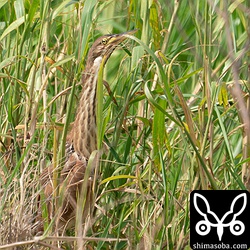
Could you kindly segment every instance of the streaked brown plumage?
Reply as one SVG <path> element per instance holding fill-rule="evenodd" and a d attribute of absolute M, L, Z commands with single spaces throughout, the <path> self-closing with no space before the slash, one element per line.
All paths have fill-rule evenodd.
<path fill-rule="evenodd" d="M 88 160 L 92 152 L 97 149 L 96 118 L 96 95 L 97 81 L 99 69 L 102 62 L 105 64 L 108 59 L 117 46 L 119 44 L 127 38 L 124 34 L 131 34 L 135 31 L 129 31 L 131 32 L 114 35 L 106 35 L 98 38 L 94 43 L 89 51 L 85 69 L 82 78 L 82 92 L 80 98 L 75 120 L 72 129 L 67 137 L 66 148 L 66 161 L 60 175 L 59 184 L 59 189 L 65 188 L 65 191 L 62 204 L 62 208 L 58 225 L 59 228 L 67 228 L 74 226 L 75 220 L 76 206 L 78 198 L 81 195 L 82 185 Z M 54 190 L 53 185 L 53 167 L 50 166 L 43 171 L 41 178 L 42 189 L 46 199 L 49 216 L 50 221 L 56 213 L 52 208 L 52 202 L 51 202 Z M 90 177 L 87 184 L 87 192 L 86 201 L 83 213 L 83 219 L 88 214 L 94 205 L 91 191 L 92 181 Z"/>

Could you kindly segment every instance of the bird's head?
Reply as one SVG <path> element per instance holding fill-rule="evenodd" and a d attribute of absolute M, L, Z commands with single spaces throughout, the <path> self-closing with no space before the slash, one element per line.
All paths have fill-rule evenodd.
<path fill-rule="evenodd" d="M 120 43 L 127 39 L 126 35 L 128 34 L 132 34 L 136 32 L 136 30 L 132 30 L 124 33 L 118 34 L 111 34 L 102 36 L 97 39 L 93 44 L 89 51 L 88 56 L 87 63 L 87 67 L 91 68 L 95 62 L 96 61 L 101 62 L 103 59 L 106 62 L 112 53 Z"/>

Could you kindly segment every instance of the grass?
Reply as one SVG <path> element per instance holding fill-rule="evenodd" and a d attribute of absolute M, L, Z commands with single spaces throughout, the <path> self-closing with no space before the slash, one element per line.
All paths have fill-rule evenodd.
<path fill-rule="evenodd" d="M 250 7 L 248 1 L 168 1 L 159 0 L 103 1 L 92 0 L 78 1 L 2 0 L 0 4 L 0 89 L 0 166 L 0 250 L 12 243 L 9 249 L 30 249 L 34 247 L 41 249 L 61 249 L 62 245 L 68 249 L 77 249 L 77 232 L 60 238 L 50 227 L 40 240 L 32 237 L 32 228 L 37 198 L 40 192 L 39 173 L 51 163 L 58 165 L 64 154 L 64 144 L 68 127 L 73 120 L 79 91 L 79 83 L 89 47 L 98 36 L 108 33 L 118 33 L 137 28 L 137 33 L 129 39 L 124 50 L 115 51 L 102 73 L 109 84 L 117 104 L 112 99 L 105 89 L 98 95 L 102 110 L 102 124 L 99 128 L 99 147 L 102 139 L 108 146 L 100 161 L 100 177 L 96 184 L 96 202 L 98 206 L 94 223 L 87 233 L 84 244 L 95 249 L 189 249 L 189 193 L 195 189 L 250 189 L 250 169 L 249 61 L 249 19 Z"/>

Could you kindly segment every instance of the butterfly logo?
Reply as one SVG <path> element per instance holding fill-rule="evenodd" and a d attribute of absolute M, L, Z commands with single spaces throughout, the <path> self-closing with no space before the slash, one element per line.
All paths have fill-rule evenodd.
<path fill-rule="evenodd" d="M 203 218 L 203 220 L 201 220 L 196 224 L 195 229 L 198 234 L 202 236 L 208 235 L 212 227 L 217 228 L 217 234 L 220 242 L 221 242 L 225 227 L 229 227 L 231 233 L 236 236 L 243 234 L 245 230 L 245 226 L 242 221 L 236 219 L 245 209 L 247 204 L 247 197 L 246 193 L 240 194 L 234 198 L 231 204 L 230 209 L 223 215 L 220 220 L 217 215 L 212 211 L 211 212 L 210 206 L 206 198 L 202 195 L 198 193 L 195 193 L 193 199 L 193 203 L 196 210 Z M 243 200 L 243 206 L 237 210 L 236 204 L 242 204 L 240 200 Z M 233 218 L 227 223 L 224 221 L 229 221 L 230 218 Z M 200 205 L 199 208 L 198 201 Z"/>

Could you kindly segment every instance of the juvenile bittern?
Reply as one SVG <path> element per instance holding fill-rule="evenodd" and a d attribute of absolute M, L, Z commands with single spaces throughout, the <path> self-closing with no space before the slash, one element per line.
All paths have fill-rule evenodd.
<path fill-rule="evenodd" d="M 96 103 L 96 95 L 98 74 L 101 64 L 106 62 L 118 45 L 127 38 L 125 34 L 131 34 L 135 32 L 130 30 L 130 32 L 119 34 L 104 35 L 96 40 L 89 51 L 85 69 L 82 78 L 82 90 L 74 124 L 67 138 L 66 147 L 66 162 L 64 167 L 61 172 L 61 176 L 59 182 L 59 188 L 64 186 L 66 191 L 64 195 L 62 211 L 60 215 L 60 227 L 68 227 L 74 225 L 77 201 L 79 196 L 81 196 L 82 185 L 88 160 L 92 152 L 97 149 Z M 50 219 L 55 215 L 52 211 L 51 200 L 54 191 L 53 188 L 52 174 L 53 168 L 49 167 L 42 173 L 42 186 L 47 202 L 47 206 L 50 218 Z M 91 184 L 91 180 L 89 180 L 83 218 L 89 212 L 90 207 L 94 205 L 92 201 L 90 192 Z"/>

